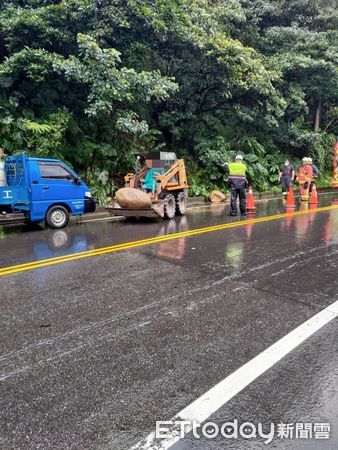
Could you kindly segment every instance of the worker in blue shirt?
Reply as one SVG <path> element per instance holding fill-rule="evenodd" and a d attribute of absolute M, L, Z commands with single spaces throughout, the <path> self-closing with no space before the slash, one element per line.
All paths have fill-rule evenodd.
<path fill-rule="evenodd" d="M 286 160 L 283 166 L 281 167 L 279 175 L 278 181 L 281 185 L 282 192 L 283 196 L 286 196 L 291 186 L 295 176 L 295 172 L 294 167 L 290 164 L 289 160 Z"/>
<path fill-rule="evenodd" d="M 309 191 L 311 194 L 314 184 L 315 186 L 316 178 L 318 178 L 319 177 L 321 173 L 317 166 L 313 163 L 313 159 L 309 157 L 308 160 L 309 165 L 311 165 L 313 170 L 313 176 L 310 185 Z"/>

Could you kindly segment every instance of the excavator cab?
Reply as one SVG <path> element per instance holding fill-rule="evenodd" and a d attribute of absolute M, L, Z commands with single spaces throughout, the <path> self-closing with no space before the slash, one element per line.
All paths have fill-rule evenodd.
<path fill-rule="evenodd" d="M 151 205 L 149 208 L 139 208 L 135 203 L 135 208 L 131 207 L 126 208 L 119 204 L 114 204 L 106 208 L 113 215 L 119 215 L 139 217 L 159 217 L 171 219 L 176 215 L 184 215 L 186 211 L 187 200 L 188 196 L 188 185 L 185 167 L 184 160 L 176 158 L 176 153 L 157 151 L 148 153 L 135 155 L 136 160 L 134 173 L 129 173 L 124 177 L 125 181 L 124 195 L 128 195 L 127 189 L 136 189 L 141 190 L 150 197 Z M 130 191 L 131 198 L 134 191 Z"/>

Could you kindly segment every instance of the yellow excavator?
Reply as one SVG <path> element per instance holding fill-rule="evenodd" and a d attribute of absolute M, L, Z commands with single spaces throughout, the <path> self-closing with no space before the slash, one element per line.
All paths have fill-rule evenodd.
<path fill-rule="evenodd" d="M 176 154 L 172 152 L 165 152 L 159 151 L 143 154 L 136 154 L 135 173 L 128 173 L 124 178 L 126 187 L 116 192 L 116 200 L 113 204 L 106 207 L 107 211 L 112 215 L 130 217 L 146 217 L 171 219 L 176 215 L 184 215 L 186 211 L 188 195 L 188 185 L 184 161 L 183 159 L 177 159 Z M 141 208 L 137 198 L 146 195 L 146 202 Z M 123 200 L 127 197 L 127 202 Z"/>

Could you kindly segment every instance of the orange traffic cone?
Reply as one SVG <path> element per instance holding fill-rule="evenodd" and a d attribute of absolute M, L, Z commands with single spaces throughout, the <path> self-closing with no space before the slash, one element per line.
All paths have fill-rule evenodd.
<path fill-rule="evenodd" d="M 317 185 L 313 184 L 312 190 L 309 202 L 310 205 L 315 205 L 319 204 L 319 201 L 317 193 L 316 186 Z"/>
<path fill-rule="evenodd" d="M 247 213 L 251 214 L 255 214 L 256 213 L 256 209 L 254 201 L 253 190 L 251 186 L 248 188 L 248 192 L 246 208 Z"/>
<path fill-rule="evenodd" d="M 292 209 L 296 208 L 295 202 L 294 199 L 293 189 L 292 186 L 290 186 L 287 197 L 286 208 L 288 209 Z"/>

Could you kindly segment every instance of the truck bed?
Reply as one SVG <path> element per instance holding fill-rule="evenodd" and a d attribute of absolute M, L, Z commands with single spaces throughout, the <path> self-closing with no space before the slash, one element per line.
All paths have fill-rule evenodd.
<path fill-rule="evenodd" d="M 0 213 L 1 211 L 1 206 L 11 206 L 15 210 L 16 208 L 20 210 L 28 211 L 30 202 L 29 199 L 29 191 L 28 187 L 24 186 L 0 186 Z"/>

